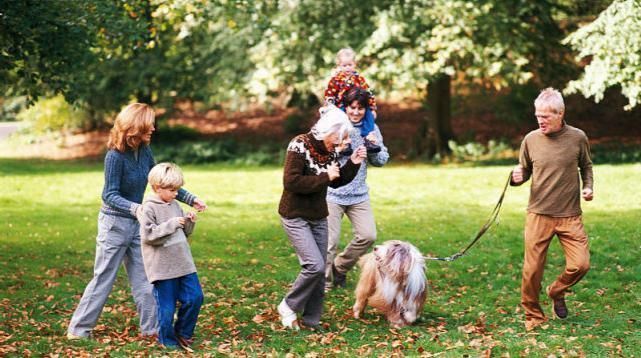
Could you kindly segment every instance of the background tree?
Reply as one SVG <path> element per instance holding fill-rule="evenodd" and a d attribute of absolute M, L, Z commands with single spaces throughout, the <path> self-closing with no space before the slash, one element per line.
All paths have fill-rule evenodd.
<path fill-rule="evenodd" d="M 585 73 L 577 80 L 571 81 L 566 88 L 566 92 L 571 93 L 579 92 L 586 97 L 594 96 L 595 101 L 599 102 L 603 97 L 605 90 L 612 86 L 620 86 L 622 94 L 628 98 L 629 102 L 625 109 L 630 109 L 641 103 L 641 2 L 637 0 L 616 0 L 591 23 L 582 27 L 568 36 L 563 42 L 571 45 L 578 53 L 577 60 L 589 62 L 585 67 Z"/>
<path fill-rule="evenodd" d="M 95 38 L 92 34 L 93 21 L 89 10 L 90 2 L 81 2 L 73 0 L 45 1 L 10 0 L 0 2 L 0 92 L 6 96 L 26 95 L 30 102 L 47 93 L 72 93 L 77 71 L 93 60 L 92 48 L 95 44 Z"/>
<path fill-rule="evenodd" d="M 376 57 L 378 62 L 372 72 L 376 79 L 387 87 L 416 88 L 426 99 L 425 103 L 430 112 L 416 138 L 417 153 L 430 157 L 447 151 L 447 142 L 454 137 L 451 125 L 451 107 L 452 83 L 477 83 L 496 90 L 515 84 L 522 84 L 534 78 L 551 77 L 550 66 L 554 62 L 555 71 L 562 71 L 565 62 L 562 48 L 558 44 L 563 35 L 552 14 L 563 9 L 552 2 L 508 1 L 498 0 L 478 2 L 434 0 L 414 0 L 395 4 L 379 14 L 377 30 L 370 38 L 364 48 L 366 53 Z"/>
<path fill-rule="evenodd" d="M 335 63 L 334 58 L 337 51 L 341 48 L 350 46 L 358 51 L 364 42 L 376 29 L 376 13 L 388 7 L 392 2 L 387 0 L 381 1 L 368 0 L 355 2 L 334 1 L 322 2 L 310 0 L 279 1 L 278 9 L 270 19 L 270 25 L 263 34 L 263 40 L 252 49 L 252 56 L 258 68 L 252 79 L 263 93 L 278 90 L 282 90 L 306 100 L 310 94 L 321 97 L 323 89 L 329 79 L 329 74 Z M 367 67 L 368 59 L 359 57 L 359 68 Z"/>

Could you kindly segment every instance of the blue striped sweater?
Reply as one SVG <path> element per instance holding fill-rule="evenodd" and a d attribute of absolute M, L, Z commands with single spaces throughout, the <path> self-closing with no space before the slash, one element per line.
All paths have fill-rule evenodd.
<path fill-rule="evenodd" d="M 123 153 L 111 148 L 106 154 L 104 164 L 104 170 L 105 182 L 102 194 L 102 206 L 100 211 L 109 215 L 113 215 L 135 219 L 135 212 L 142 202 L 147 183 L 148 174 L 152 167 L 156 164 L 151 150 L 149 146 L 140 146 L 137 159 L 133 150 L 128 150 Z M 178 193 L 177 199 L 191 206 L 196 198 L 196 197 L 184 189 L 180 189 Z"/>

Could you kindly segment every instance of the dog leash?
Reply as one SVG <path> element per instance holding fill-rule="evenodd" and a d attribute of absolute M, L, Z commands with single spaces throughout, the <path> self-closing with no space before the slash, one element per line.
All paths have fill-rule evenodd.
<path fill-rule="evenodd" d="M 449 262 L 454 261 L 461 257 L 465 255 L 468 250 L 478 242 L 480 238 L 484 235 L 493 224 L 497 222 L 498 215 L 502 206 L 506 191 L 511 181 L 512 171 L 510 171 L 509 175 L 499 199 L 488 219 L 478 232 L 471 242 L 462 250 L 450 256 L 446 257 L 437 257 L 423 256 L 427 260 L 444 261 Z"/>

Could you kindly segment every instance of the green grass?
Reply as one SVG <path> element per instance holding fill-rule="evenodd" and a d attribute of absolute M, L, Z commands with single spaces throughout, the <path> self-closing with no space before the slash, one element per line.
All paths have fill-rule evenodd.
<path fill-rule="evenodd" d="M 431 288 L 424 312 L 416 326 L 392 330 L 382 317 L 369 308 L 363 320 L 354 320 L 350 315 L 357 272 L 349 273 L 347 289 L 328 293 L 323 318 L 329 328 L 323 333 L 285 331 L 279 327 L 275 307 L 298 272 L 298 262 L 278 220 L 277 207 L 281 189 L 281 168 L 237 168 L 226 166 L 185 166 L 186 188 L 207 200 L 210 209 L 201 215 L 191 244 L 206 298 L 197 329 L 197 345 L 200 354 L 275 355 L 316 353 L 320 355 L 408 355 L 477 356 L 489 353 L 493 356 L 641 356 L 641 292 L 640 239 L 641 193 L 638 186 L 641 165 L 596 166 L 595 170 L 595 202 L 583 203 L 585 224 L 590 236 L 592 269 L 567 298 L 571 316 L 564 321 L 554 320 L 535 333 L 524 333 L 523 313 L 519 307 L 523 224 L 529 186 L 509 188 L 498 224 L 464 257 L 452 263 L 429 262 L 427 274 Z M 63 338 L 71 314 L 92 274 L 97 217 L 103 180 L 101 163 L 0 160 L 0 355 L 91 354 L 121 356 L 162 354 L 153 343 L 139 339 L 135 309 L 124 272 L 120 273 L 92 341 L 70 343 Z M 418 165 L 371 169 L 369 180 L 380 241 L 398 239 L 410 241 L 427 255 L 443 256 L 452 254 L 465 246 L 486 218 L 497 199 L 510 167 L 445 167 Z M 565 259 L 556 240 L 550 247 L 544 285 L 552 281 L 561 270 Z M 345 221 L 341 244 L 348 242 L 350 229 Z M 541 296 L 545 311 L 551 312 L 550 301 Z"/>

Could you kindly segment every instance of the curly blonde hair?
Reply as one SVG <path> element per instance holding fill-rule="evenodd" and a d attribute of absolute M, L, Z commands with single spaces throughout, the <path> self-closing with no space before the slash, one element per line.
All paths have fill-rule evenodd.
<path fill-rule="evenodd" d="M 116 118 L 114 125 L 111 129 L 107 146 L 110 149 L 114 149 L 120 152 L 124 152 L 128 149 L 137 149 L 142 143 L 147 144 L 150 143 L 142 138 L 154 126 L 155 116 L 153 108 L 147 104 L 139 103 L 132 103 L 122 109 Z"/>

